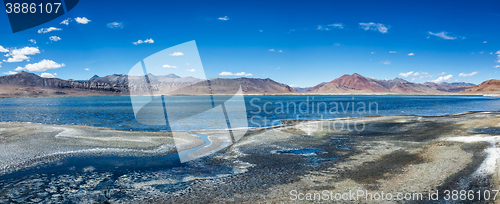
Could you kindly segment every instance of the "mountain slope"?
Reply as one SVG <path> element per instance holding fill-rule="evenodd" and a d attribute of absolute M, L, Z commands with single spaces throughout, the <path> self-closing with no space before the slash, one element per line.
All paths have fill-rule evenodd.
<path fill-rule="evenodd" d="M 297 93 L 299 92 L 287 85 L 279 83 L 275 81 L 268 78 L 264 79 L 256 78 L 238 78 L 234 79 L 222 78 L 218 78 L 214 79 L 210 79 L 210 85 L 211 93 L 217 95 L 234 94 L 238 91 L 241 85 L 242 92 L 246 94 L 290 94 Z M 206 80 L 202 82 L 199 82 L 175 91 L 172 93 L 177 94 L 207 94 L 208 92 Z"/>
<path fill-rule="evenodd" d="M 470 88 L 459 92 L 459 93 L 464 94 L 500 94 L 500 80 L 492 79 L 491 80 L 485 81 L 482 83 L 478 85 L 471 87 Z"/>
<path fill-rule="evenodd" d="M 156 94 L 180 94 L 187 95 L 210 94 L 207 81 L 191 77 L 179 77 L 172 74 L 163 76 L 147 75 L 151 83 L 147 85 L 140 77 L 115 74 L 102 77 L 95 76 L 87 81 L 76 81 L 64 80 L 56 78 L 43 78 L 35 74 L 26 72 L 21 72 L 17 74 L 4 76 L 0 76 L 0 96 L 8 97 L 17 96 L 31 96 L 74 95 L 78 96 L 93 95 L 129 95 L 130 93 L 139 95 Z M 241 85 L 243 93 L 252 94 L 282 94 L 297 93 L 297 91 L 286 85 L 274 81 L 270 79 L 246 78 L 226 79 L 228 78 L 219 78 L 210 80 L 211 84 L 211 90 L 213 94 L 232 94 L 236 93 Z M 135 83 L 130 83 L 130 80 Z"/>
<path fill-rule="evenodd" d="M 0 77 L 0 84 L 8 85 L 31 86 L 59 89 L 79 89 L 93 91 L 119 92 L 127 92 L 127 87 L 119 84 L 113 84 L 100 82 L 88 81 L 72 81 L 64 80 L 56 78 L 43 78 L 35 74 L 26 72 L 25 71 L 13 75 L 9 75 Z"/>
<path fill-rule="evenodd" d="M 330 82 L 323 85 L 319 85 L 310 89 L 306 92 L 313 93 L 374 93 L 389 92 L 389 90 L 380 84 L 373 80 L 364 77 L 356 73 L 352 75 L 347 74 L 340 77 Z"/>
<path fill-rule="evenodd" d="M 150 83 L 152 84 L 156 84 L 179 83 L 192 83 L 202 81 L 202 79 L 200 79 L 192 77 L 180 77 L 174 74 L 163 75 L 159 76 L 151 74 L 148 74 L 148 78 L 150 79 Z M 122 74 L 112 74 L 114 75 L 109 75 L 102 77 L 93 77 L 88 81 L 94 81 L 99 82 L 119 84 L 129 84 L 129 80 L 131 80 L 132 84 L 136 84 L 137 85 L 143 83 L 140 79 L 143 77 L 135 76 L 130 76 Z"/>
<path fill-rule="evenodd" d="M 172 74 L 159 76 L 148 74 L 150 84 L 146 83 L 143 77 L 118 74 L 109 75 L 104 77 L 94 76 L 87 81 L 64 80 L 56 78 L 43 78 L 35 74 L 23 72 L 17 74 L 0 77 L 0 97 L 25 96 L 41 96 L 64 95 L 68 96 L 103 95 L 140 95 L 159 94 L 164 95 L 171 94 L 192 95 L 203 94 L 228 95 L 235 94 L 241 88 L 244 94 L 297 94 L 301 93 L 289 86 L 270 79 L 250 78 L 218 78 L 209 80 L 211 85 L 208 89 L 208 81 L 191 77 L 182 77 Z M 423 84 L 409 82 L 398 77 L 392 80 L 380 80 L 364 77 L 356 73 L 351 75 L 344 75 L 327 83 L 322 83 L 302 93 L 309 94 L 447 94 L 460 92 L 462 94 L 500 93 L 500 80 L 491 80 L 471 88 L 472 84 L 464 83 L 447 83 L 437 84 L 429 81 Z"/>
<path fill-rule="evenodd" d="M 76 95 L 80 96 L 89 95 L 117 95 L 125 93 L 128 93 L 128 87 L 121 84 L 114 84 L 91 81 L 71 81 L 54 78 L 43 78 L 35 74 L 26 72 L 25 71 L 13 75 L 1 76 L 0 79 L 0 95 L 7 96 L 40 96 L 63 95 Z"/>
<path fill-rule="evenodd" d="M 310 93 L 320 93 L 325 94 L 329 93 L 334 94 L 443 94 L 456 93 L 471 87 L 471 84 L 461 83 L 454 84 L 452 83 L 437 84 L 432 82 L 427 82 L 423 84 L 409 82 L 400 78 L 396 78 L 392 80 L 380 80 L 364 77 L 356 73 L 349 75 L 344 75 L 324 85 L 318 85 L 305 92 Z"/>

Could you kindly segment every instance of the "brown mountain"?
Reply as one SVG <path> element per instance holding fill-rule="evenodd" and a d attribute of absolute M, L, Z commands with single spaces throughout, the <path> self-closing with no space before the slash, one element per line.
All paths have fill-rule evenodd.
<path fill-rule="evenodd" d="M 192 77 L 180 77 L 174 74 L 163 75 L 159 76 L 151 74 L 148 74 L 148 78 L 150 79 L 151 84 L 162 84 L 185 83 L 192 83 L 202 81 L 202 79 L 200 79 Z M 119 84 L 129 84 L 129 80 L 131 80 L 133 84 L 137 84 L 142 83 L 141 77 L 137 76 L 130 76 L 122 74 L 112 74 L 114 75 L 109 75 L 102 77 L 95 75 L 88 81 L 92 81 Z"/>
<path fill-rule="evenodd" d="M 128 93 L 128 89 L 125 85 L 90 81 L 71 81 L 54 78 L 43 78 L 35 74 L 26 72 L 24 71 L 13 75 L 1 76 L 0 79 L 0 97 L 7 97 L 38 96 L 67 95 L 81 96 L 88 95 L 118 95 L 124 92 Z"/>
<path fill-rule="evenodd" d="M 0 77 L 0 97 L 50 96 L 58 96 L 62 95 L 69 96 L 117 95 L 127 95 L 131 92 L 141 94 L 184 94 L 188 95 L 205 94 L 210 94 L 206 81 L 191 77 L 179 77 L 173 74 L 162 76 L 156 76 L 149 73 L 150 84 L 144 84 L 140 77 L 114 74 L 103 77 L 95 76 L 86 81 L 63 80 L 56 78 L 43 78 L 35 74 L 26 72 L 19 73 Z M 276 82 L 270 79 L 246 78 L 226 79 L 228 78 L 219 78 L 210 80 L 211 84 L 211 90 L 213 94 L 232 94 L 236 93 L 241 85 L 243 93 L 250 94 L 284 94 L 297 93 L 297 91 L 287 85 Z"/>
<path fill-rule="evenodd" d="M 432 82 L 427 82 L 423 84 L 409 82 L 400 78 L 396 78 L 392 80 L 380 80 L 364 77 L 356 73 L 350 75 L 346 74 L 326 84 L 316 86 L 305 92 L 310 93 L 320 93 L 324 94 L 328 93 L 335 94 L 443 94 L 456 93 L 471 87 L 471 84 L 464 84 L 460 83 L 456 84 L 450 83 L 437 84 Z"/>
<path fill-rule="evenodd" d="M 216 95 L 233 94 L 237 92 L 241 86 L 243 93 L 248 94 L 296 94 L 301 93 L 287 85 L 282 84 L 270 79 L 250 78 L 218 78 L 210 80 L 210 88 L 207 81 L 190 77 L 180 77 L 173 74 L 158 76 L 148 74 L 150 84 L 146 84 L 139 76 L 131 76 L 116 74 L 103 77 L 95 76 L 88 80 L 78 81 L 53 78 L 43 78 L 35 74 L 23 72 L 17 74 L 0 77 L 0 97 L 47 96 L 61 95 L 72 96 L 107 95 L 127 95 L 131 93 L 135 95 L 150 94 L 183 94 L 188 95 L 207 94 L 211 93 Z M 456 93 L 465 94 L 500 93 L 500 80 L 491 80 L 476 86 L 466 83 L 445 83 L 439 84 L 428 82 L 422 84 L 409 82 L 400 78 L 389 80 L 380 80 L 364 77 L 356 73 L 351 75 L 344 75 L 328 83 L 323 83 L 311 88 L 303 93 L 310 94 L 447 94 Z"/>
<path fill-rule="evenodd" d="M 491 80 L 485 81 L 482 83 L 478 85 L 471 87 L 470 88 L 459 92 L 461 94 L 500 94 L 500 80 L 492 79 Z"/>
<path fill-rule="evenodd" d="M 209 89 L 207 81 L 203 81 L 186 86 L 172 91 L 167 94 L 207 94 L 211 93 L 217 95 L 229 95 L 236 94 L 241 87 L 242 92 L 246 94 L 289 94 L 300 93 L 288 85 L 279 83 L 275 81 L 268 78 L 264 79 L 254 78 L 238 78 L 234 79 L 222 78 L 218 78 L 214 79 L 209 79 L 210 87 Z"/>

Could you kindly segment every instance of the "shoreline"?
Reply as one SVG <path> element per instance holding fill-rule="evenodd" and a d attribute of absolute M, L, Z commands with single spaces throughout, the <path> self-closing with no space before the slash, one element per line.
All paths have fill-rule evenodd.
<path fill-rule="evenodd" d="M 380 93 L 382 94 L 372 93 L 321 93 L 294 93 L 286 94 L 282 93 L 272 94 L 265 94 L 267 93 L 257 94 L 250 93 L 248 94 L 242 94 L 240 95 L 259 96 L 472 96 L 495 97 L 500 97 L 500 94 L 489 94 L 483 93 L 479 94 L 460 94 L 456 93 L 444 94 L 417 94 L 413 93 L 409 94 L 393 93 L 395 94 L 387 93 L 389 94 Z M 45 98 L 66 97 L 126 97 L 131 95 L 101 95 L 97 94 L 95 95 L 89 94 L 91 95 L 60 95 L 38 96 L 0 96 L 0 99 L 17 98 Z M 218 95 L 222 96 L 233 95 L 231 94 L 203 94 L 189 95 L 164 95 L 167 96 L 199 96 L 214 95 Z M 150 95 L 132 95 L 133 96 L 143 96 L 145 97 Z M 153 95 L 156 96 L 163 96 L 161 95 Z"/>

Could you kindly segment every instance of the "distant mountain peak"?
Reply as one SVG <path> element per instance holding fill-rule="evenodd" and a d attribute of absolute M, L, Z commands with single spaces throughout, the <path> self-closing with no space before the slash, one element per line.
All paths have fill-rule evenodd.
<path fill-rule="evenodd" d="M 94 75 L 94 76 L 89 79 L 89 80 L 93 80 L 99 78 L 99 76 L 98 75 Z"/>
<path fill-rule="evenodd" d="M 363 76 L 357 73 L 354 73 L 350 76 L 357 77 L 363 77 Z"/>
<path fill-rule="evenodd" d="M 166 76 L 166 77 L 173 78 L 181 78 L 181 77 L 172 73 L 167 75 Z"/>

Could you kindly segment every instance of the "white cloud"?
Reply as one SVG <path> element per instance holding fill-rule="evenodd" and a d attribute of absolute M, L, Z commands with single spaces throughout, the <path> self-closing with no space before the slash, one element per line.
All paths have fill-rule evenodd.
<path fill-rule="evenodd" d="M 435 83 L 440 83 L 448 81 L 454 76 L 450 74 L 451 75 L 443 76 L 442 76 L 434 80 L 431 81 Z"/>
<path fill-rule="evenodd" d="M 269 51 L 274 52 L 275 50 L 274 49 L 270 49 Z"/>
<path fill-rule="evenodd" d="M 76 20 L 75 21 L 80 24 L 89 24 L 87 23 L 92 22 L 90 20 L 85 17 L 78 17 L 74 19 Z"/>
<path fill-rule="evenodd" d="M 332 30 L 329 28 L 332 27 L 337 29 L 341 29 L 345 28 L 342 26 L 344 25 L 340 23 L 336 23 L 334 24 L 330 24 L 325 26 L 323 25 L 318 25 L 317 30 L 321 30 L 326 31 Z"/>
<path fill-rule="evenodd" d="M 42 72 L 51 69 L 56 69 L 65 66 L 65 63 L 59 64 L 51 60 L 44 59 L 37 63 L 32 64 L 28 64 L 24 67 L 25 68 L 19 67 L 15 69 L 16 71 L 27 70 L 33 72 Z"/>
<path fill-rule="evenodd" d="M 191 65 L 188 63 L 186 63 L 186 65 Z"/>
<path fill-rule="evenodd" d="M 441 72 L 443 73 L 439 73 L 438 75 L 443 75 L 447 72 Z"/>
<path fill-rule="evenodd" d="M 284 52 L 281 50 L 277 51 L 280 52 Z"/>
<path fill-rule="evenodd" d="M 391 61 L 387 60 L 379 62 L 385 65 L 390 65 L 391 63 Z"/>
<path fill-rule="evenodd" d="M 181 52 L 175 52 L 168 55 L 173 56 L 182 56 L 185 54 Z"/>
<path fill-rule="evenodd" d="M 4 52 L 8 52 L 10 51 L 2 46 L 0 46 L 0 52 L 6 53 Z"/>
<path fill-rule="evenodd" d="M 112 23 L 108 23 L 107 26 L 107 27 L 112 28 L 121 28 L 119 29 L 123 28 L 123 23 L 121 22 L 110 22 Z"/>
<path fill-rule="evenodd" d="M 399 73 L 399 76 L 406 78 L 407 78 L 415 72 L 411 71 L 410 72 L 404 73 Z"/>
<path fill-rule="evenodd" d="M 391 51 L 388 53 L 394 54 L 398 52 L 395 51 Z"/>
<path fill-rule="evenodd" d="M 263 30 L 259 30 L 259 32 L 263 32 Z"/>
<path fill-rule="evenodd" d="M 465 37 L 464 37 L 456 36 L 458 37 L 448 35 L 447 36 L 448 32 L 444 32 L 444 31 L 438 33 L 434 33 L 429 31 L 429 34 L 435 36 L 439 37 L 443 39 L 450 40 L 454 40 L 460 38 L 465 39 Z"/>
<path fill-rule="evenodd" d="M 222 17 L 219 17 L 218 20 L 221 20 L 226 21 L 230 19 L 226 16 Z"/>
<path fill-rule="evenodd" d="M 477 70 L 476 72 L 468 73 L 461 73 L 460 72 L 459 77 L 466 77 L 473 76 L 478 74 Z"/>
<path fill-rule="evenodd" d="M 25 55 L 34 55 L 40 53 L 39 49 L 36 47 L 26 47 L 19 49 L 15 49 L 11 50 L 9 54 L 12 57 L 5 60 L 3 61 L 6 62 L 21 62 L 25 60 L 28 60 L 29 62 L 29 57 Z"/>
<path fill-rule="evenodd" d="M 362 29 L 367 30 L 377 30 L 382 33 L 387 33 L 387 32 L 389 28 L 383 24 L 379 23 L 375 23 L 372 22 L 368 23 L 359 23 Z"/>
<path fill-rule="evenodd" d="M 166 68 L 178 68 L 175 66 L 173 66 L 166 64 L 161 67 Z"/>
<path fill-rule="evenodd" d="M 131 42 L 135 45 L 137 45 L 145 43 L 150 43 L 148 44 L 154 43 L 154 41 L 151 37 L 150 39 L 147 39 L 143 41 L 141 40 L 136 41 L 138 42 Z"/>
<path fill-rule="evenodd" d="M 500 65 L 496 65 L 496 66 L 493 67 L 495 68 L 500 68 Z"/>
<path fill-rule="evenodd" d="M 229 72 L 222 71 L 224 72 L 219 73 L 220 76 L 253 76 L 253 74 L 244 72 L 235 73 Z"/>
<path fill-rule="evenodd" d="M 68 18 L 64 20 L 59 24 L 69 25 L 70 22 L 72 22 L 72 19 L 70 18 Z"/>
<path fill-rule="evenodd" d="M 487 41 L 482 42 L 485 43 L 487 43 Z"/>
<path fill-rule="evenodd" d="M 340 29 L 343 29 L 344 28 L 342 23 L 336 23 L 334 24 L 329 24 L 328 26 Z"/>
<path fill-rule="evenodd" d="M 371 54 L 375 54 L 375 52 L 371 52 Z"/>
<path fill-rule="evenodd" d="M 500 63 L 500 50 L 495 53 L 497 56 L 498 60 L 494 62 Z M 491 54 L 491 53 L 490 52 L 490 54 Z"/>
<path fill-rule="evenodd" d="M 14 70 L 17 71 L 23 71 L 24 69 L 24 68 L 19 66 Z"/>
<path fill-rule="evenodd" d="M 3 74 L 10 75 L 16 74 L 19 72 L 9 71 L 7 72 L 3 72 Z"/>
<path fill-rule="evenodd" d="M 408 56 L 414 56 L 414 53 L 409 53 Z"/>
<path fill-rule="evenodd" d="M 416 72 L 411 75 L 415 76 L 424 75 L 428 75 L 428 73 L 426 72 Z"/>
<path fill-rule="evenodd" d="M 419 72 L 409 71 L 411 72 L 403 73 L 399 73 L 399 76 L 406 78 L 408 78 L 410 76 L 421 76 L 420 79 L 425 77 L 429 77 L 430 76 L 429 73 L 425 72 Z M 444 75 L 444 72 L 443 73 Z"/>
<path fill-rule="evenodd" d="M 331 30 L 329 28 L 325 28 L 321 25 L 318 25 L 317 30 L 327 30 L 325 31 Z"/>
<path fill-rule="evenodd" d="M 17 55 L 15 56 L 11 56 L 13 57 L 6 59 L 8 60 L 2 60 L 5 62 L 10 62 L 8 63 L 15 62 L 23 62 L 21 61 L 27 60 L 30 58 L 24 55 Z"/>
<path fill-rule="evenodd" d="M 185 71 L 191 72 L 195 72 L 197 70 L 193 69 L 189 69 Z"/>
<path fill-rule="evenodd" d="M 35 41 L 37 40 L 32 39 L 28 40 L 34 44 L 38 43 Z"/>
<path fill-rule="evenodd" d="M 11 51 L 10 55 L 14 56 L 15 55 L 32 55 L 40 53 L 39 49 L 36 47 L 26 47 L 19 49 L 15 49 Z"/>
<path fill-rule="evenodd" d="M 41 77 L 46 78 L 54 78 L 56 77 L 52 74 L 48 73 L 43 73 L 42 72 Z"/>
<path fill-rule="evenodd" d="M 39 30 L 38 29 L 38 33 L 48 33 L 54 31 L 58 31 L 62 30 L 61 28 L 51 27 L 47 28 L 43 28 Z"/>
<path fill-rule="evenodd" d="M 226 72 L 224 71 L 218 74 L 221 76 L 230 76 L 234 74 L 231 72 Z"/>
<path fill-rule="evenodd" d="M 60 40 L 61 40 L 61 38 L 57 36 L 52 36 L 48 38 L 51 40 L 49 41 L 53 41 L 56 42 Z"/>
<path fill-rule="evenodd" d="M 250 73 L 240 72 L 238 73 L 233 74 L 236 76 L 254 76 Z"/>
<path fill-rule="evenodd" d="M 91 70 L 89 68 L 85 68 L 86 72 L 87 71 Z"/>

